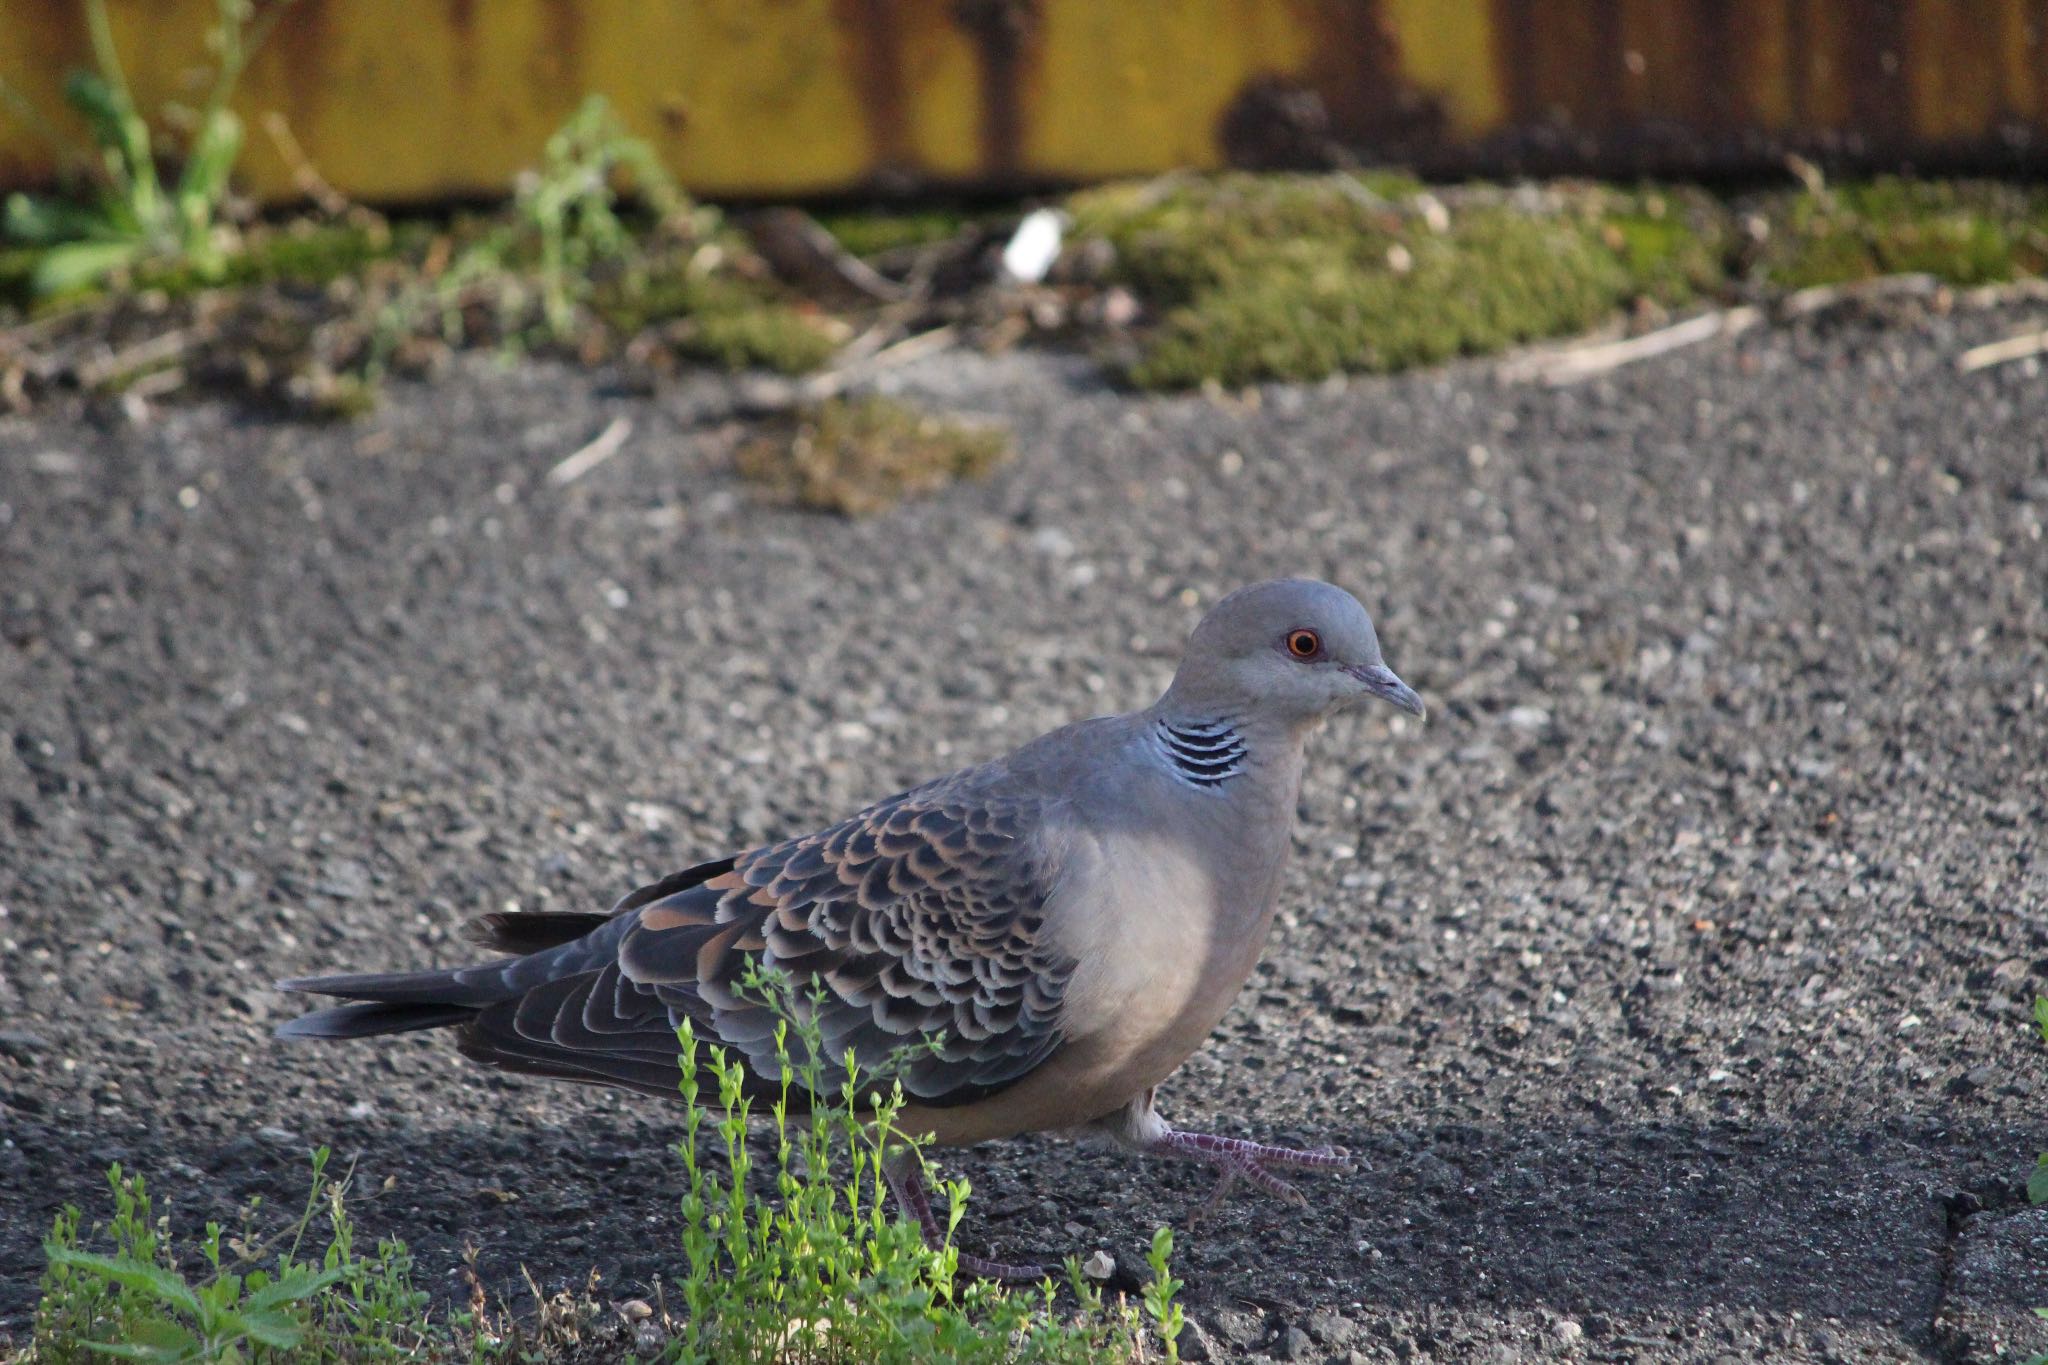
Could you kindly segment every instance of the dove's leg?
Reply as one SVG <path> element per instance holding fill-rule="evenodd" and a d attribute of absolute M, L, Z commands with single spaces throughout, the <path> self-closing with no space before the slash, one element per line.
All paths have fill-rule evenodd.
<path fill-rule="evenodd" d="M 927 1245 L 935 1249 L 945 1245 L 945 1232 L 931 1206 L 920 1172 L 920 1162 L 914 1153 L 899 1150 L 883 1162 L 883 1174 L 902 1209 L 917 1220 Z M 994 1261 L 961 1251 L 956 1257 L 959 1271 L 978 1278 L 1002 1282 L 1035 1283 L 1048 1277 L 1049 1272 L 1043 1267 Z"/>
<path fill-rule="evenodd" d="M 1347 1152 L 1331 1147 L 1307 1150 L 1267 1145 L 1236 1138 L 1174 1129 L 1153 1108 L 1154 1091 L 1150 1090 L 1101 1125 L 1118 1141 L 1138 1151 L 1198 1160 L 1217 1169 L 1221 1178 L 1204 1211 L 1213 1206 L 1240 1179 L 1276 1197 L 1298 1206 L 1306 1203 L 1305 1197 L 1292 1185 L 1275 1174 L 1273 1168 L 1316 1171 L 1350 1171 L 1356 1169 Z"/>

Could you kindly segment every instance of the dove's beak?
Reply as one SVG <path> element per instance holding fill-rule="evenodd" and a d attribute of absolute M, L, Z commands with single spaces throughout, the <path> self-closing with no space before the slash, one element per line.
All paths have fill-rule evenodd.
<path fill-rule="evenodd" d="M 1390 669 L 1382 664 L 1376 665 L 1346 666 L 1345 670 L 1360 682 L 1368 693 L 1420 718 L 1425 715 L 1426 709 L 1422 698 Z"/>

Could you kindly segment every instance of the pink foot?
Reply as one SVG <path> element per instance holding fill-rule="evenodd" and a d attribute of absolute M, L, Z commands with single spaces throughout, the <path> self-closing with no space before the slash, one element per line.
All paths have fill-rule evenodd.
<path fill-rule="evenodd" d="M 1357 1168 L 1342 1148 L 1328 1147 L 1306 1150 L 1260 1144 L 1251 1141 L 1170 1128 L 1147 1146 L 1149 1150 L 1200 1161 L 1220 1171 L 1219 1185 L 1190 1222 L 1197 1221 L 1214 1209 L 1239 1179 L 1295 1206 L 1304 1206 L 1307 1200 L 1297 1188 L 1273 1173 L 1273 1169 L 1348 1172 Z"/>

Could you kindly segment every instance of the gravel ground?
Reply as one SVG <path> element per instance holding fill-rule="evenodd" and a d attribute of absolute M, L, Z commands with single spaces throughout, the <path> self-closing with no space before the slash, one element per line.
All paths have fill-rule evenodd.
<path fill-rule="evenodd" d="M 1074 717 L 1149 701 L 1201 607 L 1238 582 L 1291 571 L 1335 578 L 1374 606 L 1391 661 L 1432 703 L 1426 727 L 1381 710 L 1333 724 L 1316 749 L 1276 938 L 1240 1005 L 1163 1096 L 1175 1120 L 1276 1141 L 1336 1140 L 1368 1162 L 1296 1211 L 1242 1196 L 1182 1242 L 1198 1354 L 1230 1359 L 1955 1360 L 2048 1344 L 2026 1307 L 2048 1293 L 2021 1182 L 2048 1135 L 2031 996 L 2048 988 L 2048 544 L 2048 389 L 2023 365 L 1958 378 L 1955 352 L 2038 320 L 2027 312 L 1830 317 L 1646 364 L 1573 390 L 1503 386 L 1489 365 L 1219 400 L 1120 395 L 1072 358 L 938 356 L 898 376 L 913 398 L 1009 423 L 1020 453 L 998 476 L 859 524 L 759 506 L 729 470 L 739 437 L 712 379 L 638 397 L 571 370 L 473 364 L 353 427 L 307 428 L 202 404 L 137 428 L 62 414 L 0 422 L 0 1311 L 20 1331 L 50 1214 L 67 1198 L 99 1208 L 108 1161 L 148 1171 L 187 1227 L 253 1193 L 290 1203 L 315 1141 L 357 1160 L 364 1231 L 408 1237 L 431 1285 L 450 1293 L 465 1242 L 493 1286 L 581 1281 L 594 1266 L 621 1298 L 678 1265 L 671 1117 L 642 1100 L 479 1074 L 439 1038 L 288 1050 L 268 1035 L 296 1006 L 267 987 L 282 974 L 454 959 L 463 918 L 496 907 L 591 907 L 682 863 L 795 831 Z M 1206 1174 L 1036 1139 L 956 1156 L 978 1191 L 967 1242 L 1010 1255 L 1141 1248 L 1157 1220 L 1186 1221 Z M 564 489 L 544 472 L 621 414 L 634 428 L 618 455 Z"/>

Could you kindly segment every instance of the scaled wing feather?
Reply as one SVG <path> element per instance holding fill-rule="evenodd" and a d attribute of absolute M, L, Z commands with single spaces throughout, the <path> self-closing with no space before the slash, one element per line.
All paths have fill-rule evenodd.
<path fill-rule="evenodd" d="M 930 1050 L 912 1051 L 900 1074 L 907 1097 L 928 1107 L 969 1103 L 1012 1085 L 1052 1055 L 1062 1043 L 1057 1020 L 1072 964 L 1051 945 L 1045 930 L 1046 879 L 1024 834 L 1035 810 L 1021 801 L 988 799 L 944 781 L 897 796 L 823 832 L 744 854 L 709 878 L 675 878 L 627 896 L 604 936 L 616 945 L 614 961 L 484 1009 L 467 1031 L 466 1052 L 496 1065 L 674 1093 L 674 1029 L 688 1017 L 705 1040 L 730 1046 L 748 1059 L 759 1089 L 776 1083 L 775 1016 L 746 982 L 749 964 L 790 974 L 822 1037 L 824 1075 L 837 1075 L 848 1050 L 864 1072 L 884 1068 L 905 1045 L 936 1038 Z"/>

